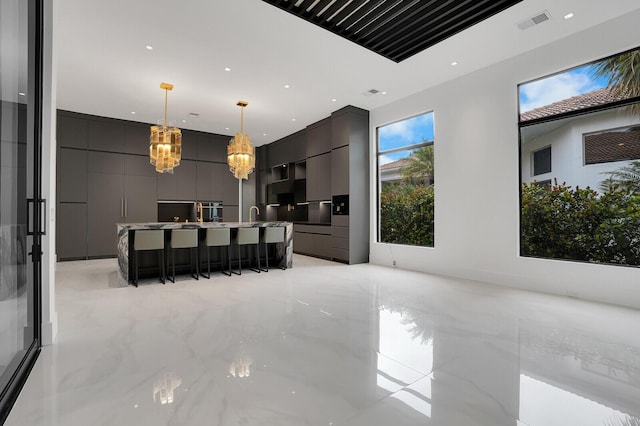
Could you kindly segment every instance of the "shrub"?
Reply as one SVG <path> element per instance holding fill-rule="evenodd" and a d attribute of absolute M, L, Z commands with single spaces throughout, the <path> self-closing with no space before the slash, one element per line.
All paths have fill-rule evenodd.
<path fill-rule="evenodd" d="M 401 185 L 385 185 L 380 195 L 380 242 L 413 245 L 434 247 L 434 190 L 432 185 L 427 187 L 419 185 L 399 184 Z"/>
<path fill-rule="evenodd" d="M 640 265 L 640 196 L 624 189 L 620 189 L 600 195 L 589 188 L 584 189 L 555 184 L 546 188 L 534 184 L 523 184 L 521 202 L 521 255 L 528 256 L 576 260 L 592 262 L 632 265 Z"/>

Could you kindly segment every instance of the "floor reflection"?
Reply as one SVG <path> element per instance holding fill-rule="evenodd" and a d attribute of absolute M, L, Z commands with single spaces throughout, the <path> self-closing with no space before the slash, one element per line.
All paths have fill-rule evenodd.
<path fill-rule="evenodd" d="M 548 426 L 571 424 L 589 426 L 640 425 L 640 349 L 626 344 L 609 342 L 604 338 L 579 331 L 542 325 L 532 322 L 523 322 L 520 328 L 520 355 L 521 363 L 520 386 L 520 420 L 531 426 L 543 425 Z"/>

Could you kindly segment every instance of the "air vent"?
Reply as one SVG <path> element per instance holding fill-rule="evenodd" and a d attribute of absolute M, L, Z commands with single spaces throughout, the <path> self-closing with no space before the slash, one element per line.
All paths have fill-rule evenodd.
<path fill-rule="evenodd" d="M 522 30 L 527 29 L 551 19 L 550 13 L 546 10 L 539 13 L 529 18 L 522 21 L 518 22 L 517 26 Z"/>
<path fill-rule="evenodd" d="M 371 96 L 379 93 L 380 91 L 376 89 L 371 89 L 363 93 L 364 96 Z"/>
<path fill-rule="evenodd" d="M 194 119 L 198 118 L 199 117 L 199 113 L 190 112 L 189 114 L 188 112 L 188 117 Z"/>

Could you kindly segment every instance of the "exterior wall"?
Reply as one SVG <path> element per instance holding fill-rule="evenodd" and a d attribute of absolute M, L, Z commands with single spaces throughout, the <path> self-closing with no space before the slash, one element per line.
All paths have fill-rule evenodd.
<path fill-rule="evenodd" d="M 372 111 L 370 123 L 371 175 L 370 261 L 377 264 L 458 277 L 494 283 L 510 287 L 557 294 L 640 308 L 640 269 L 635 268 L 519 257 L 519 153 L 517 85 L 640 45 L 640 33 L 628 29 L 636 27 L 640 17 L 640 9 L 624 16 L 441 85 L 426 90 Z M 375 193 L 375 148 L 376 128 L 433 109 L 438 125 L 436 129 L 435 166 L 438 176 L 435 198 L 435 248 L 429 248 L 377 243 L 377 209 Z"/>
<path fill-rule="evenodd" d="M 631 162 L 625 161 L 585 165 L 583 144 L 585 134 L 626 127 L 640 123 L 640 119 L 617 111 L 606 111 L 598 114 L 571 119 L 565 125 L 527 141 L 522 146 L 521 152 L 522 170 L 522 182 L 542 181 L 556 178 L 559 184 L 565 182 L 571 186 L 590 187 L 598 191 L 601 181 L 607 178 L 606 173 L 613 171 Z M 551 145 L 552 169 L 551 173 L 533 176 L 532 165 L 532 152 Z M 523 139 L 525 139 L 527 129 L 523 129 Z"/>

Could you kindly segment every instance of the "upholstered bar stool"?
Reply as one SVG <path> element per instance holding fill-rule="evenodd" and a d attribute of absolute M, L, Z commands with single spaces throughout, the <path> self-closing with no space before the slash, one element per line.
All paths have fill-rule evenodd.
<path fill-rule="evenodd" d="M 268 272 L 269 268 L 269 244 L 273 244 L 284 243 L 285 239 L 285 227 L 265 227 L 260 239 L 260 242 L 263 243 L 266 262 L 266 269 L 262 269 L 262 271 Z M 286 269 L 286 265 L 280 269 Z"/>
<path fill-rule="evenodd" d="M 164 248 L 165 250 L 164 237 L 164 230 L 134 230 L 134 246 L 133 244 L 134 252 L 133 260 L 134 272 L 133 284 L 138 288 L 139 264 L 138 253 L 141 251 L 158 250 L 159 256 L 159 262 L 160 278 L 162 283 L 165 284 Z"/>
<path fill-rule="evenodd" d="M 207 228 L 204 244 L 207 254 L 207 275 L 201 274 L 208 279 L 210 278 L 211 270 L 210 251 L 211 247 L 226 248 L 226 253 L 229 267 L 228 272 L 224 272 L 224 259 L 221 255 L 221 260 L 219 263 L 221 266 L 221 272 L 227 276 L 231 275 L 230 241 L 230 228 L 222 227 L 218 228 Z"/>
<path fill-rule="evenodd" d="M 172 278 L 169 279 L 175 283 L 175 250 L 189 248 L 191 253 L 195 250 L 196 256 L 196 274 L 191 276 L 197 280 L 199 279 L 199 263 L 198 236 L 198 229 L 173 229 L 171 232 L 171 236 L 169 246 L 170 246 L 172 266 Z M 190 266 L 192 266 L 192 260 L 190 255 Z"/>
<path fill-rule="evenodd" d="M 255 247 L 258 266 L 258 269 L 250 268 L 250 269 L 256 272 L 260 273 L 260 261 L 259 238 L 259 227 L 238 227 L 234 244 L 237 248 L 238 260 L 237 258 L 238 266 L 238 271 L 231 270 L 233 274 L 241 275 L 242 267 L 242 246 L 251 245 Z"/>

